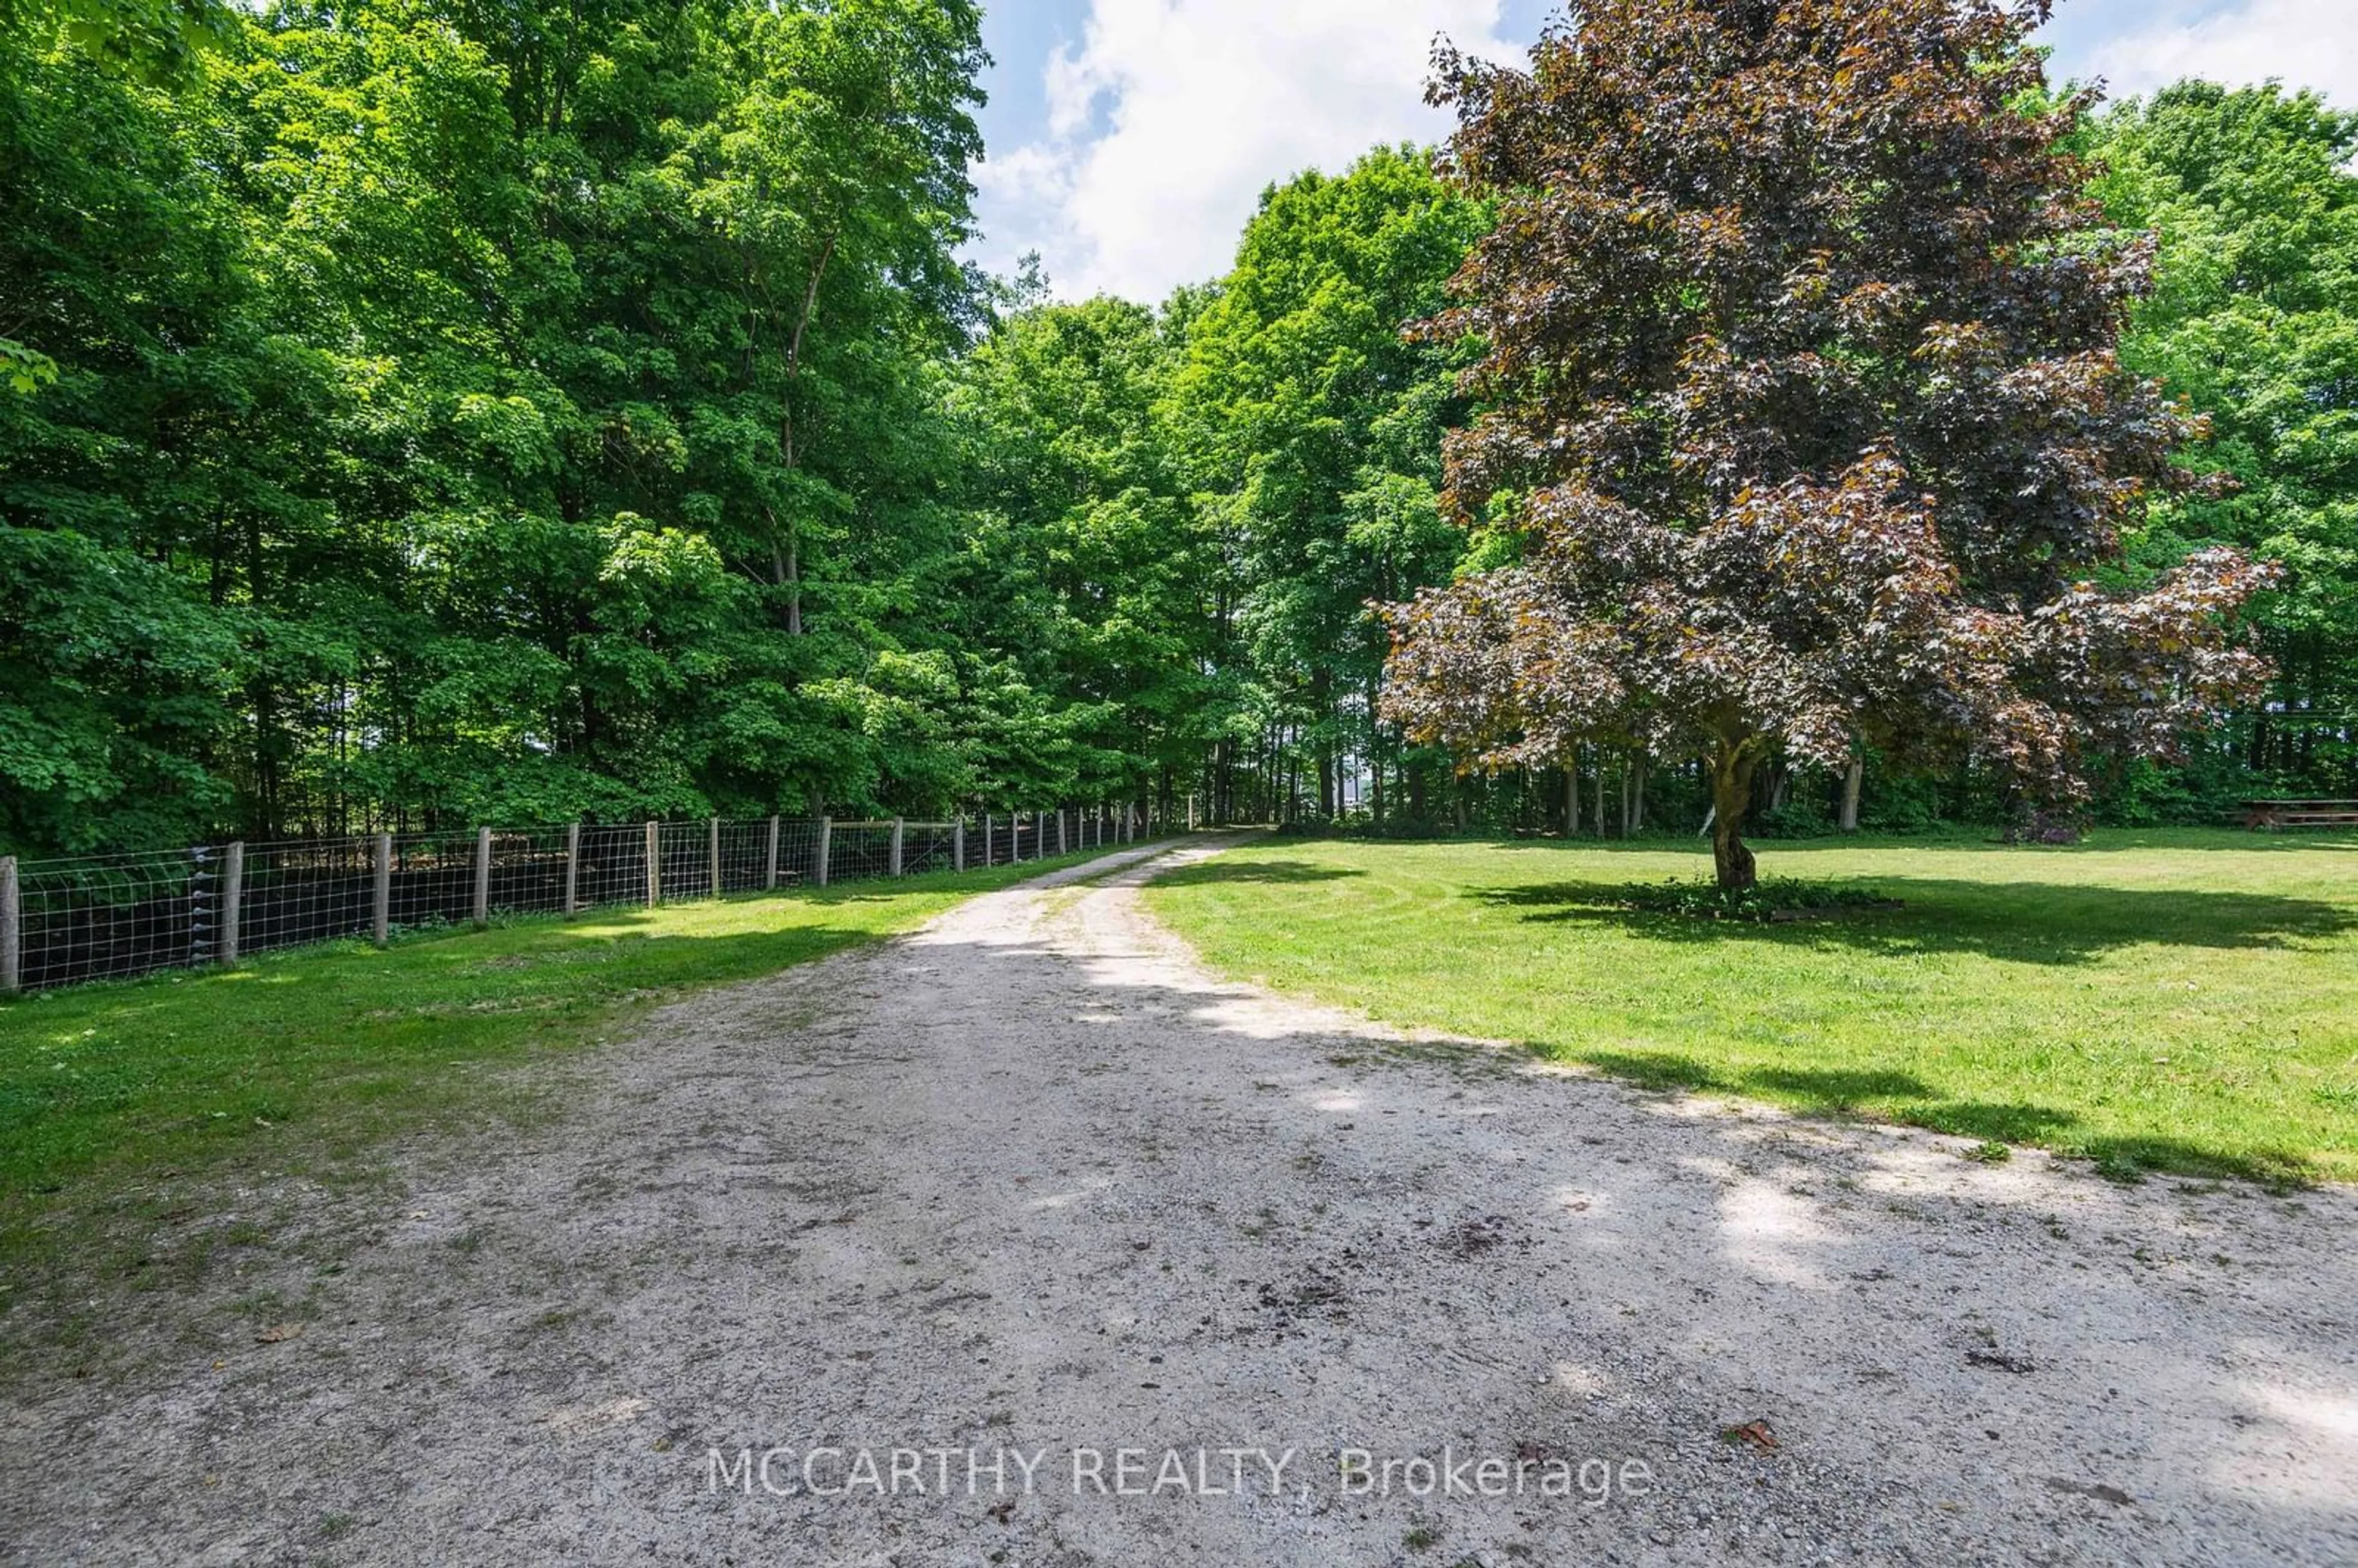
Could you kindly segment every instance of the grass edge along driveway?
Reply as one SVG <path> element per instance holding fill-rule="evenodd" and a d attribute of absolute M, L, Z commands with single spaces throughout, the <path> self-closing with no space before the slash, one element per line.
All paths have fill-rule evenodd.
<path fill-rule="evenodd" d="M 256 957 L 233 968 L 187 971 L 33 994 L 0 1005 L 0 1306 L 70 1258 L 75 1271 L 201 1267 L 201 1259 L 166 1257 L 157 1224 L 221 1177 L 287 1176 L 333 1185 L 373 1177 L 373 1152 L 393 1135 L 424 1127 L 538 1115 L 540 1093 L 499 1068 L 539 1054 L 593 1045 L 626 1033 L 646 1009 L 692 989 L 756 978 L 911 929 L 968 897 L 1115 850 L 1109 849 L 1012 866 L 645 907 L 600 907 L 568 921 L 537 916 L 399 939 L 383 952 L 355 941 Z"/>
<path fill-rule="evenodd" d="M 1763 875 L 1866 883 L 1904 905 L 1795 924 L 1742 925 L 1630 911 L 1615 894 L 1633 883 L 1709 878 L 1709 854 L 1686 840 L 1395 843 L 1276 838 L 1169 874 L 1148 889 L 1149 905 L 1217 968 L 1408 1025 L 1523 1043 L 1539 1054 L 1650 1087 L 1762 1100 L 1813 1114 L 1900 1121 L 1987 1141 L 1985 1158 L 2022 1143 L 2090 1159 L 2116 1178 L 2151 1170 L 2277 1183 L 2358 1179 L 2358 840 L 2189 829 L 2100 832 L 2075 848 L 2006 846 L 1963 838 L 1762 842 Z"/>

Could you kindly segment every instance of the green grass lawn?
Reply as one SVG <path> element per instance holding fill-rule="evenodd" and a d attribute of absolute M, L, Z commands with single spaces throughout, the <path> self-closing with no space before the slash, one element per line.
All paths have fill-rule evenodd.
<path fill-rule="evenodd" d="M 692 987 L 753 978 L 911 927 L 973 892 L 1037 874 L 1044 863 L 767 896 L 593 912 L 570 922 L 545 918 L 399 942 L 382 953 L 357 942 L 253 959 L 242 967 L 35 994 L 0 1006 L 0 1281 L 23 1274 L 114 1231 L 137 1253 L 145 1224 L 215 1174 L 267 1171 L 331 1184 L 368 1173 L 371 1151 L 391 1133 L 442 1119 L 530 1115 L 533 1094 L 485 1070 L 525 1055 L 610 1039 L 648 1004 Z"/>
<path fill-rule="evenodd" d="M 1382 1020 L 1526 1043 L 1541 1054 L 1652 1086 L 1726 1093 L 1825 1114 L 1866 1116 L 2086 1156 L 2118 1176 L 2147 1168 L 2266 1180 L 2358 1179 L 2358 839 L 2213 830 L 2107 831 L 2075 848 L 2008 847 L 1965 840 L 1829 840 L 1758 844 L 1763 876 L 1866 882 L 1905 905 L 1799 924 L 1751 925 L 1629 912 L 1614 896 L 1629 883 L 1710 876 L 1704 848 L 1669 839 L 1606 845 L 1538 841 L 1412 844 L 1288 839 L 1264 841 L 1174 874 L 1149 890 L 1152 906 L 1223 970 L 1361 1008 Z"/>

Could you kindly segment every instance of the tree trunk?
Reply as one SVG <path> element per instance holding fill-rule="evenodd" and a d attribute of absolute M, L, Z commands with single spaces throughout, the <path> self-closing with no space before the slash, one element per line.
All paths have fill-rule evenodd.
<path fill-rule="evenodd" d="M 1863 773 L 1863 760 L 1855 757 L 1849 762 L 1844 776 L 1839 822 L 1840 832 L 1850 833 L 1857 831 Z"/>
<path fill-rule="evenodd" d="M 1714 816 L 1712 829 L 1716 881 L 1721 891 L 1734 892 L 1752 888 L 1757 881 L 1754 857 L 1740 835 L 1750 804 L 1755 756 L 1748 745 L 1723 743 L 1712 762 Z"/>
<path fill-rule="evenodd" d="M 787 634 L 799 637 L 803 633 L 800 560 L 798 530 L 790 525 L 786 543 L 784 576 L 788 596 L 787 606 Z"/>
<path fill-rule="evenodd" d="M 1579 828 L 1580 808 L 1578 774 L 1574 764 L 1568 764 L 1563 770 L 1564 796 L 1563 801 L 1565 835 L 1569 838 L 1577 836 Z"/>

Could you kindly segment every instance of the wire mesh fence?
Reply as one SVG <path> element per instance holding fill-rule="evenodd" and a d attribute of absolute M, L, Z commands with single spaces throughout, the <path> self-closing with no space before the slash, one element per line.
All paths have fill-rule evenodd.
<path fill-rule="evenodd" d="M 962 869 L 955 863 L 962 848 L 958 825 L 951 823 L 912 822 L 905 824 L 902 868 L 904 874 Z"/>
<path fill-rule="evenodd" d="M 346 939 L 375 940 L 514 915 L 549 914 L 1005 865 L 1151 837 L 1162 825 L 1136 806 L 1087 806 L 938 821 L 762 818 L 502 828 L 199 846 L 175 850 L 23 861 L 0 856 L 0 994 L 228 962 L 251 954 Z"/>
<path fill-rule="evenodd" d="M 243 851 L 238 943 L 242 949 L 261 951 L 368 934 L 373 928 L 374 876 L 373 846 L 364 838 L 248 844 Z"/>
<path fill-rule="evenodd" d="M 999 865 L 1043 858 L 1044 854 L 1053 853 L 1053 828 L 1049 827 L 1050 817 L 1046 813 L 1016 814 L 1001 816 L 986 816 L 982 825 L 985 865 Z"/>
<path fill-rule="evenodd" d="M 889 876 L 893 827 L 890 822 L 833 822 L 830 830 L 829 857 L 829 881 L 835 883 Z"/>
<path fill-rule="evenodd" d="M 386 926 L 389 934 L 429 930 L 466 921 L 471 917 L 473 871 L 480 842 L 479 836 L 461 834 L 416 834 L 393 836 L 388 845 L 381 841 Z"/>

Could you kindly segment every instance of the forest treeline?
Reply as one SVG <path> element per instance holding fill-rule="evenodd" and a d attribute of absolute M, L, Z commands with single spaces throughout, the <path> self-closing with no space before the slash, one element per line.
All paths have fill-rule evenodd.
<path fill-rule="evenodd" d="M 666 816 L 944 811 L 1151 796 L 1237 819 L 1560 820 L 1564 777 L 1464 780 L 1377 717 L 1385 635 L 1368 610 L 1515 549 L 1508 531 L 1446 524 L 1436 504 L 1442 432 L 1469 416 L 1455 387 L 1476 347 L 1401 330 L 1432 315 L 1489 215 L 1404 147 L 1271 188 L 1226 275 L 1161 302 L 1050 303 L 1037 272 L 993 279 L 968 267 L 980 16 L 958 1 L 373 0 L 235 11 L 170 0 L 118 6 L 21 0 L 0 17 L 0 849 L 40 852 L 395 827 Z M 2211 542 L 2239 544 L 2289 568 L 2248 613 L 2277 669 L 2274 695 L 2170 772 L 2125 766 L 2102 796 L 2117 816 L 2201 815 L 2247 794 L 2358 791 L 2358 118 L 2302 94 L 2188 84 L 2105 111 L 2085 129 L 2097 195 L 2121 226 L 2153 231 L 2156 287 L 2123 351 L 2212 418 L 2187 461 L 2240 484 L 2158 503 L 2125 569 L 2151 575 Z M 1588 822 L 1701 815 L 1678 768 L 1595 756 L 1582 764 Z M 1865 817 L 1896 826 L 1997 808 L 1973 776 L 1887 780 L 1870 770 Z M 1840 781 L 1769 770 L 1764 786 L 1789 827 L 1813 823 Z"/>

